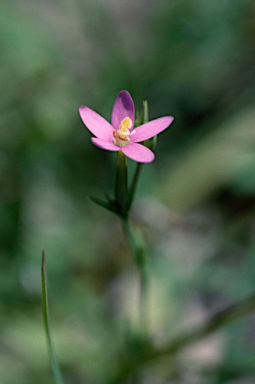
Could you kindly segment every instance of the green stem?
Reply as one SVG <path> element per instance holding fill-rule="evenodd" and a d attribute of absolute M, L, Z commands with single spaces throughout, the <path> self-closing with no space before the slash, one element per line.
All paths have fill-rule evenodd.
<path fill-rule="evenodd" d="M 46 268 L 45 255 L 43 250 L 42 255 L 41 275 L 42 285 L 42 297 L 43 317 L 45 330 L 47 343 L 49 352 L 50 359 L 54 377 L 57 384 L 64 384 L 60 370 L 58 364 L 54 350 L 50 332 L 49 320 L 48 301 L 47 279 Z"/>
<path fill-rule="evenodd" d="M 141 234 L 137 231 L 135 232 L 131 227 L 128 216 L 123 221 L 123 228 L 130 246 L 133 256 L 136 265 L 139 273 L 140 280 L 139 297 L 140 319 L 140 335 L 142 339 L 146 340 L 148 335 L 148 321 L 147 304 L 148 286 L 148 270 L 146 252 L 145 246 Z"/>
<path fill-rule="evenodd" d="M 148 122 L 149 120 L 149 116 L 148 105 L 147 100 L 145 101 L 143 101 L 143 106 L 142 121 L 143 124 Z"/>
<path fill-rule="evenodd" d="M 136 191 L 138 183 L 139 178 L 143 167 L 143 164 L 142 163 L 138 163 L 137 162 L 136 167 L 132 181 L 129 191 L 128 198 L 128 205 L 127 203 L 128 210 L 130 209 L 135 196 Z"/>
<path fill-rule="evenodd" d="M 128 179 L 126 162 L 126 158 L 125 154 L 121 151 L 118 151 L 117 164 L 116 163 L 115 185 L 115 200 L 117 205 L 117 209 L 120 216 L 126 217 L 127 213 L 128 191 L 127 182 L 128 184 Z"/>

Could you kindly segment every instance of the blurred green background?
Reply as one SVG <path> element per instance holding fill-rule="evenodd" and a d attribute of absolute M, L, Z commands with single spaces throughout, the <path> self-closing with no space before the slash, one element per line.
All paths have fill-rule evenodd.
<path fill-rule="evenodd" d="M 133 97 L 137 110 L 141 109 L 143 100 L 148 99 L 150 119 L 165 115 L 175 115 L 174 124 L 158 138 L 155 163 L 144 167 L 133 215 L 135 222 L 144 232 L 150 255 L 151 291 L 148 315 L 151 333 L 157 344 L 163 344 L 182 330 L 202 322 L 217 310 L 246 297 L 255 290 L 255 2 L 247 0 L 69 0 L 15 0 L 0 2 L 0 172 L 1 192 L 0 211 L 0 384 L 53 383 L 47 352 L 41 312 L 40 261 L 42 248 L 46 253 L 50 295 L 51 324 L 58 357 L 67 383 L 102 383 L 116 366 L 115 352 L 122 342 L 128 317 L 134 330 L 137 324 L 136 277 L 128 247 L 122 233 L 118 219 L 89 200 L 88 195 L 102 196 L 113 189 L 115 154 L 100 150 L 90 143 L 90 134 L 79 119 L 78 106 L 88 105 L 109 120 L 114 100 L 120 90 L 127 89 Z M 144 369 L 144 383 L 204 384 L 249 384 L 255 382 L 255 317 L 249 316 L 178 355 L 170 365 L 167 360 Z"/>

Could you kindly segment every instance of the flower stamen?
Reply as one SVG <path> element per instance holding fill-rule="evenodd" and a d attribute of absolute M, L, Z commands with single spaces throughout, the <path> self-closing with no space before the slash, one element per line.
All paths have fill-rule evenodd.
<path fill-rule="evenodd" d="M 132 121 L 129 117 L 125 117 L 121 122 L 119 126 L 118 125 L 118 129 L 113 131 L 113 138 L 114 136 L 113 142 L 120 147 L 128 145 L 130 143 L 130 139 L 129 136 L 131 132 L 130 131 L 131 127 L 132 129 Z"/>

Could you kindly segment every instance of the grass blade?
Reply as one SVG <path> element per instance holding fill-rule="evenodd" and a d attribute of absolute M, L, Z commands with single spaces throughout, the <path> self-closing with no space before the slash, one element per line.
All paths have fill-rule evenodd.
<path fill-rule="evenodd" d="M 64 384 L 60 370 L 58 364 L 54 350 L 51 337 L 50 331 L 49 320 L 48 301 L 47 278 L 46 269 L 45 254 L 43 250 L 42 252 L 41 277 L 42 285 L 42 301 L 43 317 L 46 337 L 49 354 L 52 368 L 54 377 L 57 384 Z"/>

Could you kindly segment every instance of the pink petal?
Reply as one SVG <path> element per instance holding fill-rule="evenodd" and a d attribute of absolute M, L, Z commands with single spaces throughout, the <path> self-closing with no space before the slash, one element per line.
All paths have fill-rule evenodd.
<path fill-rule="evenodd" d="M 129 117 L 132 121 L 134 125 L 134 112 L 135 110 L 133 101 L 131 96 L 128 91 L 124 90 L 118 94 L 118 95 L 115 101 L 112 112 L 112 117 L 111 122 L 112 120 L 112 126 L 116 129 L 118 128 L 121 122 L 125 117 Z"/>
<path fill-rule="evenodd" d="M 100 138 L 94 138 L 95 137 L 91 138 L 91 140 L 94 144 L 100 148 L 107 150 L 114 151 L 119 151 L 121 148 L 113 143 L 109 141 L 104 140 Z"/>
<path fill-rule="evenodd" d="M 164 130 L 171 124 L 174 119 L 172 116 L 166 116 L 151 121 L 140 126 L 136 128 L 135 128 L 130 137 L 133 143 L 134 142 L 140 142 L 151 138 L 155 136 Z"/>
<path fill-rule="evenodd" d="M 85 106 L 79 107 L 79 111 L 81 118 L 86 126 L 96 137 L 106 140 L 111 140 L 113 133 L 113 129 L 112 125 L 108 122 L 101 116 L 97 113 L 91 109 Z"/>
<path fill-rule="evenodd" d="M 122 152 L 128 157 L 135 161 L 143 163 L 149 163 L 153 161 L 155 157 L 154 153 L 148 148 L 140 144 L 135 143 L 131 143 L 131 144 L 121 148 Z"/>

